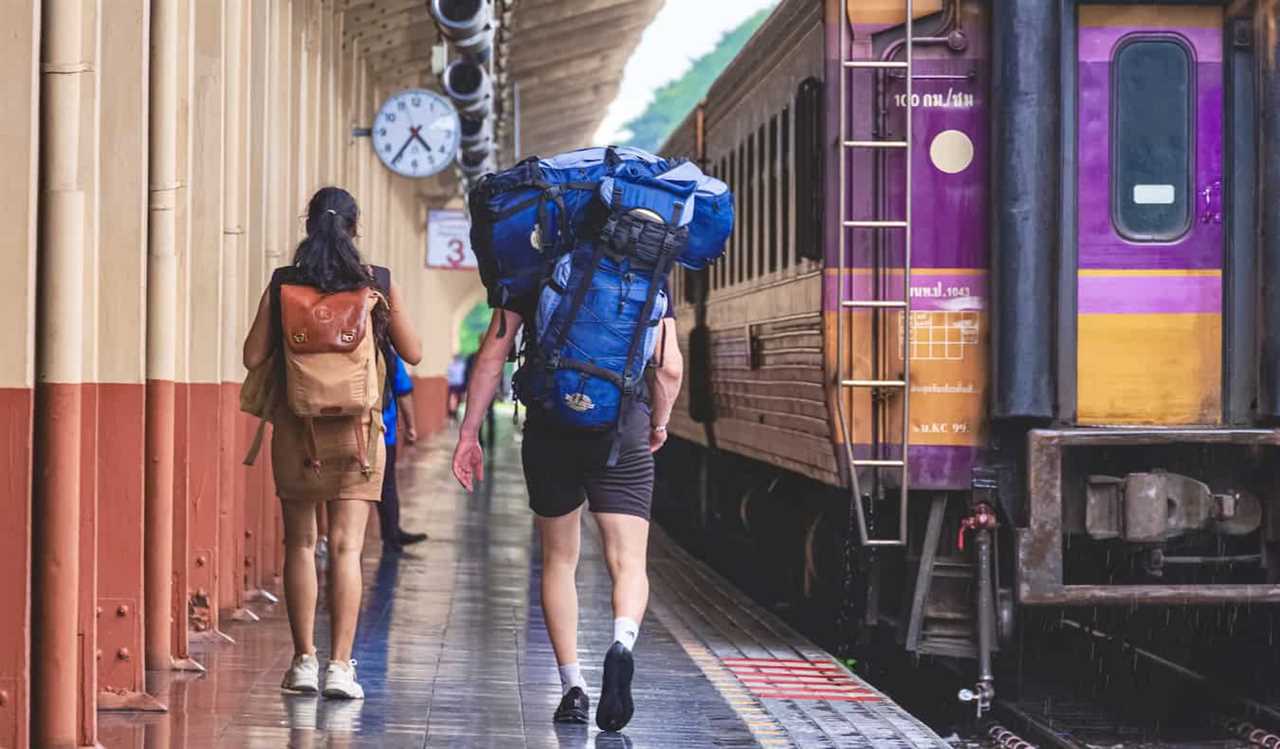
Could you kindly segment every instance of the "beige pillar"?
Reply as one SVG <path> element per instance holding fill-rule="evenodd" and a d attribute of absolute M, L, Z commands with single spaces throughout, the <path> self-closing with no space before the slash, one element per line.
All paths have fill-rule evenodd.
<path fill-rule="evenodd" d="M 118 0 L 102 18 L 100 138 L 108 146 L 100 151 L 99 273 L 98 326 L 98 487 L 104 509 L 98 516 L 99 563 L 97 588 L 98 606 L 111 626 L 100 627 L 97 649 L 104 655 L 98 659 L 98 709 L 158 710 L 162 705 L 144 692 L 144 539 L 146 456 L 145 433 L 147 294 L 149 24 L 151 0 Z"/>
<path fill-rule="evenodd" d="M 40 148 L 40 2 L 8 0 L 0 4 L 6 21 L 5 43 L 0 45 L 0 98 L 7 103 L 11 116 L 0 130 L 0 167 L 7 178 L 0 181 L 0 205 L 5 205 L 7 218 L 0 227 L 0 313 L 12 335 L 0 360 L 0 422 L 9 426 L 0 435 L 0 448 L 8 458 L 9 481 L 0 486 L 0 509 L 6 520 L 0 527 L 0 589 L 8 591 L 8 602 L 0 611 L 0 680 L 11 685 L 8 698 L 0 707 L 0 724 L 9 728 L 0 733 L 0 746 L 30 746 L 32 591 L 32 445 L 35 372 L 38 175 Z"/>
<path fill-rule="evenodd" d="M 41 399 L 38 451 L 40 470 L 34 481 L 41 513 L 34 538 L 34 651 L 39 654 L 33 665 L 34 745 L 72 748 L 78 744 L 79 669 L 78 608 L 80 588 L 81 440 L 84 376 L 85 264 L 92 261 L 93 228 L 88 195 L 94 188 L 94 144 L 97 0 L 49 0 L 42 7 L 41 125 L 42 129 L 39 258 L 38 342 L 36 372 Z"/>
<path fill-rule="evenodd" d="M 171 622 L 174 456 L 174 392 L 177 333 L 176 315 L 178 272 L 176 210 L 178 194 L 178 158 L 179 54 L 181 7 L 186 0 L 153 0 L 151 24 L 150 189 L 148 235 L 147 377 L 146 576 L 146 652 L 148 668 L 167 669 L 171 667 Z"/>
<path fill-rule="evenodd" d="M 251 61 L 246 43 L 247 19 L 245 0 L 227 0 L 225 7 L 224 36 L 225 41 L 223 135 L 223 184 L 221 256 L 222 272 L 220 357 L 219 444 L 220 449 L 218 515 L 218 574 L 217 605 L 223 610 L 240 608 L 240 561 L 242 557 L 244 520 L 243 501 L 239 487 L 238 425 L 241 419 L 238 409 L 239 384 L 244 380 L 240 352 L 247 326 L 243 286 L 248 286 L 244 258 L 245 214 L 248 179 L 245 168 L 249 127 L 248 108 L 244 101 Z"/>
<path fill-rule="evenodd" d="M 189 177 L 190 241 L 188 252 L 188 369 L 185 416 L 178 436 L 186 457 L 185 501 L 187 538 L 175 553 L 185 575 L 186 587 L 176 592 L 175 602 L 183 613 L 174 637 L 202 637 L 224 642 L 228 638 L 219 631 L 219 519 L 222 493 L 232 489 L 223 485 L 224 468 L 219 441 L 223 419 L 236 417 L 220 409 L 224 328 L 237 327 L 224 314 L 224 279 L 224 132 L 226 56 L 226 4 L 198 2 L 193 5 L 192 90 L 190 113 L 191 156 Z"/>

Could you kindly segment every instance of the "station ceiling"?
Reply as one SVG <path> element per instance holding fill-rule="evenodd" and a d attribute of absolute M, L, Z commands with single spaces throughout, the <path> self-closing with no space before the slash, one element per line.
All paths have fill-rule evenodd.
<path fill-rule="evenodd" d="M 520 125 L 520 156 L 534 154 L 547 155 L 591 144 L 592 137 L 617 93 L 624 66 L 664 0 L 495 0 L 496 11 L 510 20 L 504 36 L 505 75 L 500 78 L 502 100 L 514 108 L 518 93 Z M 344 42 L 358 45 L 369 53 L 375 78 L 388 88 L 416 85 L 439 89 L 439 83 L 431 68 L 432 48 L 439 40 L 429 9 L 429 0 L 336 0 L 338 9 L 345 11 L 343 20 Z"/>

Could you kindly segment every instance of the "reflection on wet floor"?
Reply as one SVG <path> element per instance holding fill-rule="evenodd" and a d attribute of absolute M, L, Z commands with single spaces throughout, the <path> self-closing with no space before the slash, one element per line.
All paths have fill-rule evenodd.
<path fill-rule="evenodd" d="M 195 657 L 209 669 L 202 675 L 151 673 L 152 691 L 170 706 L 167 714 L 101 714 L 101 743 L 106 747 L 458 747 L 658 747 L 757 746 L 756 738 L 656 615 L 645 622 L 637 648 L 636 717 L 624 734 L 602 734 L 593 726 L 556 727 L 550 719 L 561 692 L 538 601 L 538 557 L 516 447 L 509 438 L 500 442 L 484 492 L 467 498 L 448 476 L 449 434 L 411 452 L 412 463 L 401 468 L 404 526 L 429 532 L 430 541 L 400 556 L 381 556 L 379 545 L 370 543 L 365 563 L 366 591 L 354 656 L 368 697 L 361 703 L 282 695 L 277 686 L 293 652 L 282 605 L 257 608 L 261 622 L 227 626 L 236 645 L 201 645 Z M 612 632 L 608 579 L 593 526 L 588 522 L 579 574 L 581 598 L 581 659 L 595 705 L 601 676 L 601 661 Z M 317 639 L 324 659 L 326 615 L 320 615 Z"/>

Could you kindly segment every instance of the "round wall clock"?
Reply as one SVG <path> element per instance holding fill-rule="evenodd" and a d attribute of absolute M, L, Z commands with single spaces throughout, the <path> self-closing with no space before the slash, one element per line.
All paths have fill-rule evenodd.
<path fill-rule="evenodd" d="M 379 110 L 371 129 L 371 136 L 375 151 L 382 162 L 395 173 L 410 178 L 422 178 L 432 176 L 449 166 L 456 157 L 461 138 L 461 126 L 458 113 L 449 99 L 433 91 L 422 89 L 408 89 L 396 93 L 389 97 Z"/>

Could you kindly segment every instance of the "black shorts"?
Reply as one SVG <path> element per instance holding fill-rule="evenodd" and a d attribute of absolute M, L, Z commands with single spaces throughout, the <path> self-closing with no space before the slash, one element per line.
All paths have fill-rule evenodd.
<path fill-rule="evenodd" d="M 610 438 L 613 433 L 591 434 L 564 432 L 546 423 L 532 412 L 525 428 L 522 446 L 522 461 L 532 510 L 542 517 L 559 517 L 574 511 L 586 500 L 590 511 L 597 513 L 619 513 L 649 519 L 654 479 L 654 460 L 649 450 L 650 414 L 647 404 L 637 403 L 623 419 L 618 459 L 613 467 L 606 466 L 612 445 Z"/>

